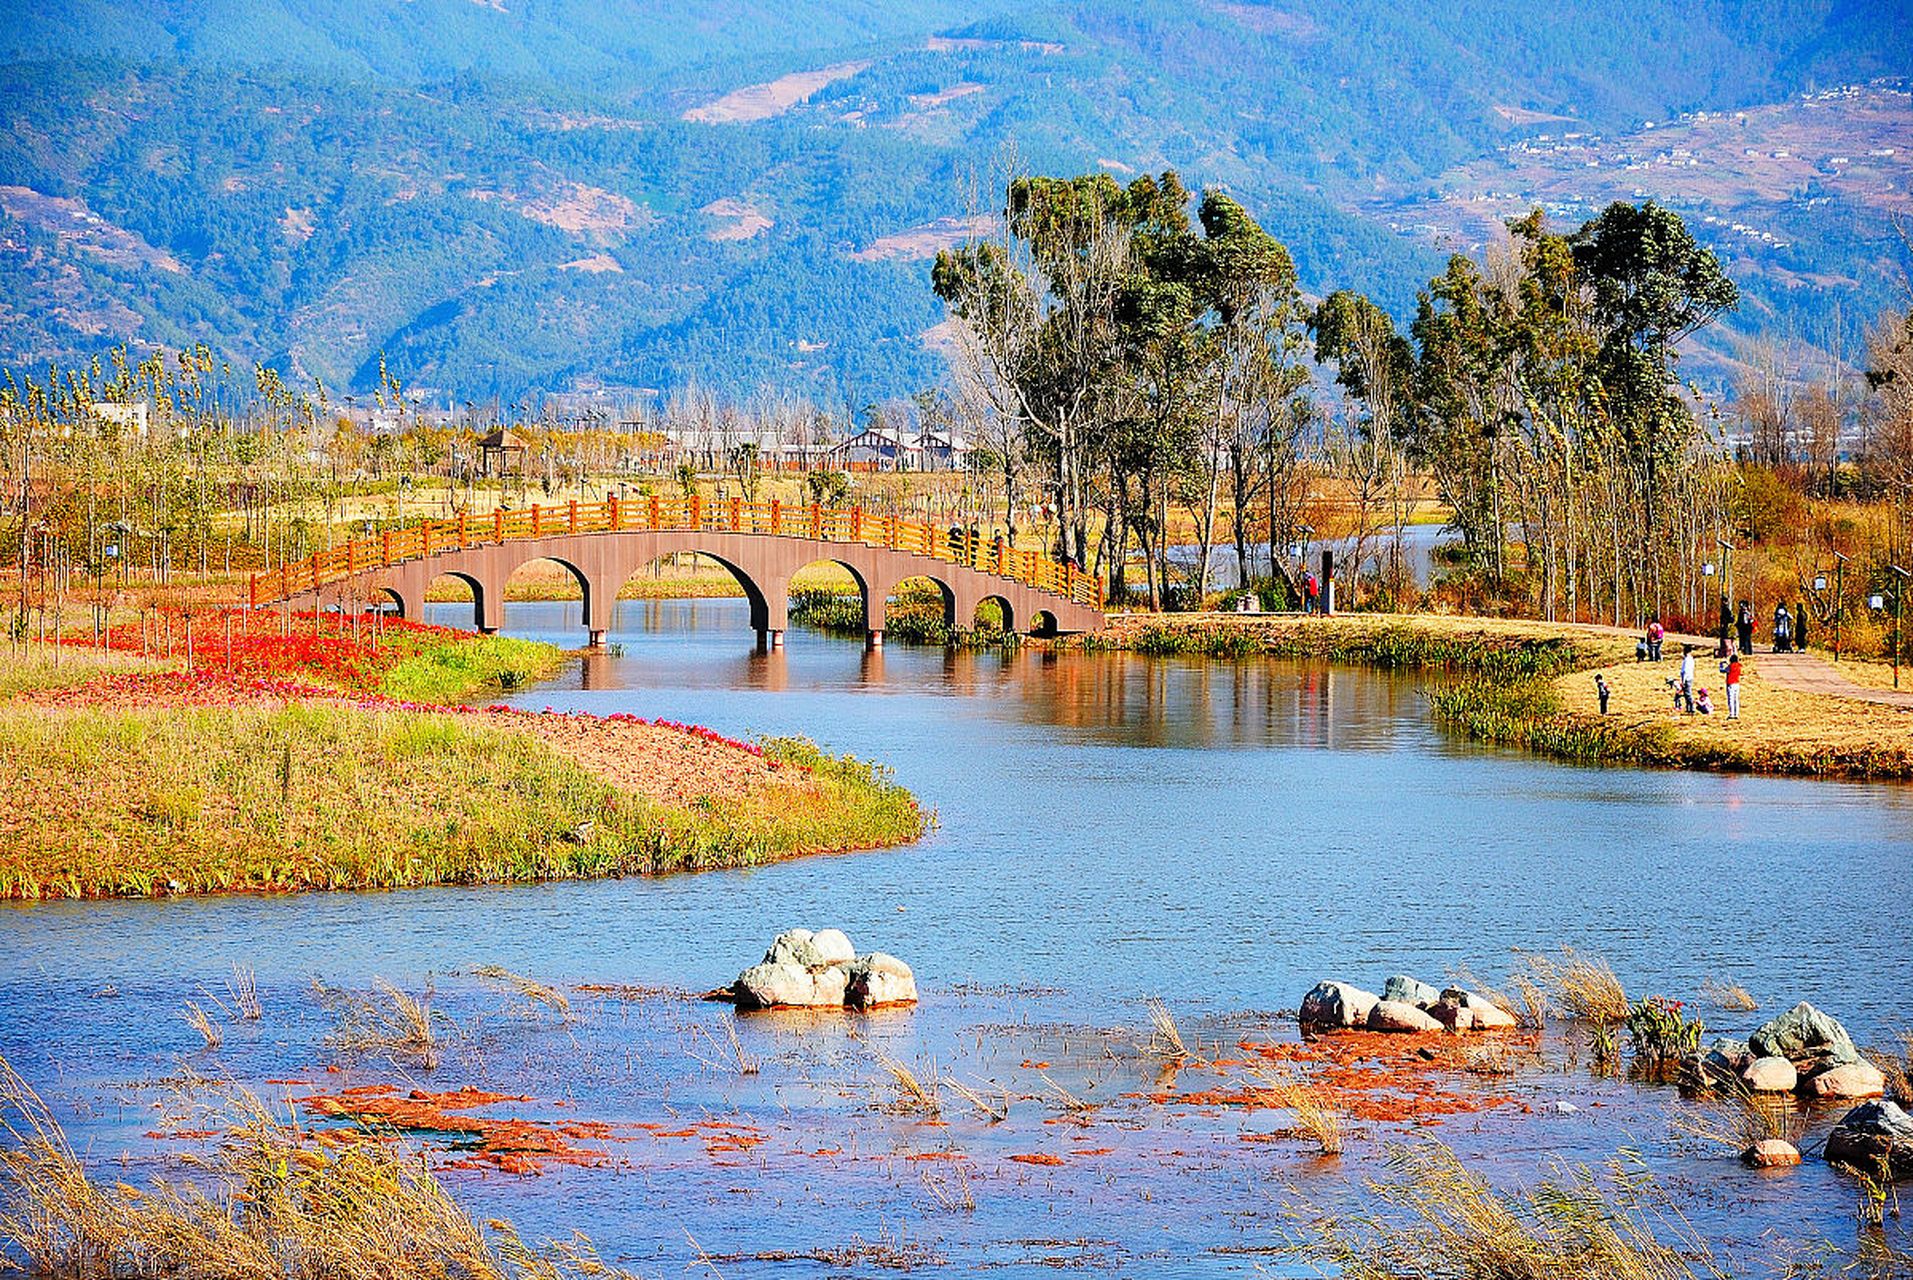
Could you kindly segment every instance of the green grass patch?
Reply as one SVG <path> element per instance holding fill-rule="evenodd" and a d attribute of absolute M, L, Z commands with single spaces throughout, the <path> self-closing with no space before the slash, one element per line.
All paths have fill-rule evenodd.
<path fill-rule="evenodd" d="M 554 674 L 566 661 L 563 651 L 550 643 L 498 636 L 463 637 L 427 647 L 397 663 L 381 677 L 377 691 L 385 696 L 412 702 L 447 703 L 462 701 L 482 693 L 515 691 Z"/>

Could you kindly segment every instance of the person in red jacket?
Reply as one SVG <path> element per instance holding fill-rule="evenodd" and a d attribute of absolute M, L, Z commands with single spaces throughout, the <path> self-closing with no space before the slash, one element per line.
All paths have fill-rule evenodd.
<path fill-rule="evenodd" d="M 1740 688 L 1742 669 L 1739 653 L 1735 652 L 1730 657 L 1725 667 L 1725 676 L 1727 696 L 1727 719 L 1734 720 L 1739 718 Z"/>

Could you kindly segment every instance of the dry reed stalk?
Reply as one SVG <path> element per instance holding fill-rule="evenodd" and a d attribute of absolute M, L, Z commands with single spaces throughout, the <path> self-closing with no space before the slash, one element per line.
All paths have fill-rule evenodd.
<path fill-rule="evenodd" d="M 1499 1191 L 1438 1141 L 1428 1140 L 1388 1148 L 1389 1177 L 1368 1184 L 1378 1204 L 1376 1213 L 1358 1214 L 1314 1206 L 1298 1195 L 1287 1203 L 1289 1253 L 1342 1276 L 1367 1280 L 1506 1280 L 1510 1277 L 1546 1277 L 1550 1280 L 1728 1280 L 1735 1273 L 1657 1190 L 1638 1161 L 1616 1159 L 1601 1176 L 1586 1167 L 1557 1162 L 1551 1175 L 1524 1191 Z"/>
<path fill-rule="evenodd" d="M 1153 1032 L 1146 1045 L 1146 1051 L 1177 1063 L 1185 1062 L 1194 1056 L 1184 1041 L 1176 1021 L 1163 1000 L 1157 997 L 1150 997 L 1144 1002 L 1149 1014 Z"/>
<path fill-rule="evenodd" d="M 952 1078 L 940 1081 L 941 1085 L 946 1086 L 979 1111 L 990 1124 L 1004 1122 L 1009 1114 L 1012 1099 L 1008 1087 L 990 1086 L 991 1093 L 986 1093 L 982 1088 L 971 1088 Z M 995 1095 L 1000 1092 L 1000 1102 Z"/>
<path fill-rule="evenodd" d="M 1547 993 L 1554 1005 L 1573 1018 L 1598 1024 L 1617 1025 L 1625 1021 L 1630 1008 L 1623 986 L 1605 960 L 1578 952 L 1573 947 L 1563 947 L 1558 958 L 1535 953 L 1522 953 L 1524 977 Z"/>
<path fill-rule="evenodd" d="M 1744 987 L 1710 977 L 1701 984 L 1699 994 L 1720 1009 L 1739 1012 L 1750 1012 L 1758 1009 L 1758 1003 Z"/>
<path fill-rule="evenodd" d="M 954 1164 L 947 1175 L 939 1176 L 927 1167 L 921 1174 L 922 1183 L 940 1209 L 946 1212 L 974 1212 L 976 1204 L 973 1188 L 967 1165 L 960 1162 Z"/>
<path fill-rule="evenodd" d="M 899 1097 L 895 1105 L 901 1110 L 918 1111 L 934 1116 L 940 1114 L 941 1106 L 934 1077 L 930 1085 L 926 1086 L 910 1067 L 878 1050 L 875 1055 L 878 1062 L 897 1088 Z"/>
<path fill-rule="evenodd" d="M 0 1059 L 0 1254 L 23 1261 L 29 1273 L 159 1280 L 185 1276 L 248 1280 L 440 1280 L 451 1275 L 473 1280 L 628 1280 L 628 1274 L 602 1263 L 585 1238 L 533 1250 L 503 1221 L 482 1228 L 451 1200 L 418 1155 L 396 1141 L 326 1145 L 240 1088 L 224 1090 L 218 1114 L 226 1137 L 200 1162 L 192 1182 L 140 1189 L 92 1179 L 45 1104 L 4 1059 Z"/>
<path fill-rule="evenodd" d="M 188 1001 L 183 1016 L 185 1021 L 203 1036 L 206 1050 L 213 1050 L 219 1048 L 223 1042 L 223 1030 L 198 1003 Z"/>
<path fill-rule="evenodd" d="M 709 1041 L 715 1053 L 709 1057 L 699 1054 L 694 1047 L 687 1050 L 688 1055 L 710 1070 L 748 1076 L 759 1074 L 761 1062 L 745 1050 L 737 1034 L 734 1022 L 727 1019 L 722 1024 L 724 1037 L 721 1041 L 718 1036 L 699 1024 L 691 1024 L 693 1045 L 701 1038 Z"/>
<path fill-rule="evenodd" d="M 1332 1088 L 1309 1076 L 1296 1074 L 1285 1068 L 1262 1068 L 1250 1072 L 1280 1106 L 1290 1111 L 1294 1132 L 1314 1142 L 1323 1155 L 1340 1155 L 1344 1149 L 1345 1137 L 1341 1117 Z"/>
<path fill-rule="evenodd" d="M 429 984 L 421 996 L 413 997 L 381 977 L 374 980 L 376 994 L 386 998 L 383 1007 L 377 999 L 325 986 L 321 980 L 314 978 L 316 998 L 338 1018 L 338 1025 L 325 1042 L 337 1051 L 356 1056 L 383 1055 L 393 1060 L 414 1059 L 425 1070 L 435 1069 L 439 1062 L 440 1049 L 430 1005 L 432 990 Z"/>
<path fill-rule="evenodd" d="M 543 1006 L 552 1010 L 563 1020 L 568 1021 L 571 1015 L 570 1001 L 563 991 L 555 987 L 509 971 L 497 965 L 481 965 L 471 971 L 473 975 L 488 985 L 516 993 L 535 1005 Z"/>
<path fill-rule="evenodd" d="M 263 1016 L 263 1006 L 258 994 L 256 975 L 253 969 L 234 962 L 232 976 L 227 983 L 231 1009 L 238 1018 L 245 1021 L 259 1021 Z"/>
<path fill-rule="evenodd" d="M 1735 1080 L 1720 1097 L 1701 1100 L 1677 1109 L 1670 1117 L 1670 1127 L 1677 1133 L 1744 1153 L 1762 1140 L 1779 1139 L 1797 1146 L 1805 1131 L 1807 1118 L 1789 1095 L 1757 1094 Z"/>

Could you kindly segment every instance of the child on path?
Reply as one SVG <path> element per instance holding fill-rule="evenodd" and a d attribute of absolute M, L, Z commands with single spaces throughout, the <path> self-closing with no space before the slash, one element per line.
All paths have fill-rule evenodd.
<path fill-rule="evenodd" d="M 1691 645 L 1682 645 L 1683 654 L 1679 670 L 1678 689 L 1679 695 L 1684 702 L 1686 711 L 1691 715 L 1695 711 L 1694 688 L 1694 659 Z"/>
<path fill-rule="evenodd" d="M 1705 688 L 1701 688 L 1697 694 L 1693 710 L 1699 715 L 1712 715 L 1713 707 L 1708 692 Z"/>
<path fill-rule="evenodd" d="M 1727 718 L 1731 720 L 1739 719 L 1740 689 L 1742 670 L 1739 653 L 1735 652 L 1730 658 L 1725 667 L 1725 675 L 1727 699 Z"/>

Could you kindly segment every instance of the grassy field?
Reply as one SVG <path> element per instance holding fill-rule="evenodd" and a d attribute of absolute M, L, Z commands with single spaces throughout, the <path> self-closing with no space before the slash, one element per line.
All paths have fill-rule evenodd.
<path fill-rule="evenodd" d="M 1527 747 L 1560 757 L 1589 762 L 1642 763 L 1675 767 L 1868 779 L 1913 777 L 1913 719 L 1895 707 L 1778 687 L 1762 678 L 1758 655 L 1744 663 L 1740 719 L 1727 720 L 1723 679 L 1711 654 L 1697 659 L 1696 686 L 1710 690 L 1716 713 L 1701 717 L 1676 709 L 1666 681 L 1677 674 L 1678 662 L 1671 657 L 1661 663 L 1619 662 L 1552 677 L 1510 681 L 1466 680 L 1430 695 L 1438 717 L 1478 739 Z M 1598 670 L 1612 690 L 1609 715 L 1601 716 L 1593 681 Z"/>
<path fill-rule="evenodd" d="M 760 772 L 722 799 L 666 804 L 609 781 L 517 724 L 537 717 L 460 716 L 315 704 L 280 708 L 84 709 L 56 711 L 17 703 L 0 706 L 0 899 L 71 898 L 510 882 L 635 874 L 754 864 L 781 857 L 903 843 L 919 837 L 925 821 L 910 796 L 873 765 L 827 756 L 805 742 L 767 741 L 761 761 L 736 743 L 722 749 L 737 767 L 750 761 Z"/>

